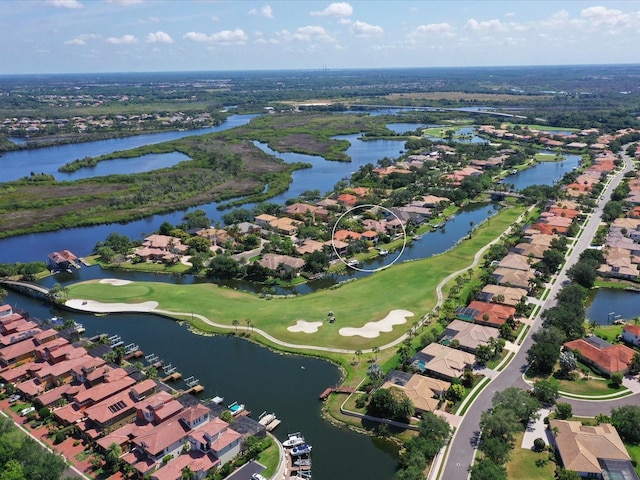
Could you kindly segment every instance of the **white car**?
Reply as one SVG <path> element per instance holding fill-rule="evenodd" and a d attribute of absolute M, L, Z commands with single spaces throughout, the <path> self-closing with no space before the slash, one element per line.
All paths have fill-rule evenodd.
<path fill-rule="evenodd" d="M 254 473 L 251 478 L 251 480 L 267 480 L 264 476 L 259 473 Z"/>
<path fill-rule="evenodd" d="M 22 416 L 23 417 L 28 415 L 36 410 L 35 407 L 31 406 L 33 407 L 28 407 L 24 409 L 20 412 L 20 416 Z"/>
<path fill-rule="evenodd" d="M 19 394 L 15 394 L 8 398 L 9 403 L 13 403 L 21 399 Z"/>

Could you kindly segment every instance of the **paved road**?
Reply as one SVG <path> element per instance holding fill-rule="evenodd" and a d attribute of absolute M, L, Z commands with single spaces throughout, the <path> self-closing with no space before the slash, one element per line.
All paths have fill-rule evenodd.
<path fill-rule="evenodd" d="M 491 408 L 491 399 L 494 393 L 513 386 L 530 388 L 521 377 L 527 366 L 526 353 L 532 343 L 531 334 L 540 328 L 542 321 L 539 313 L 527 337 L 513 359 L 506 368 L 485 387 L 468 410 L 455 433 L 439 478 L 446 480 L 467 480 L 468 471 L 473 461 L 479 433 L 479 424 L 481 413 Z M 598 205 L 588 217 L 580 237 L 576 240 L 564 266 L 558 275 L 540 312 L 554 306 L 556 302 L 555 297 L 562 286 L 562 282 L 567 279 L 566 272 L 578 259 L 581 252 L 588 247 L 600 223 L 603 207 L 610 199 L 612 191 L 621 181 L 625 173 L 633 169 L 633 161 L 623 154 L 624 168 L 613 177 L 602 193 Z M 591 416 L 608 411 L 612 408 L 624 404 L 640 402 L 639 395 L 614 400 L 594 402 L 562 399 L 573 405 L 574 414 Z"/>

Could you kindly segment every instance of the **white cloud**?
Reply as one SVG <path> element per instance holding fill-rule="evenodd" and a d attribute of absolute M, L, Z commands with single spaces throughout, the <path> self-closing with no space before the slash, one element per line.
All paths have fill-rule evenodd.
<path fill-rule="evenodd" d="M 520 31 L 527 30 L 528 27 L 525 26 L 516 22 L 510 22 L 504 23 L 498 19 L 494 19 L 485 21 L 478 21 L 475 19 L 471 19 L 466 22 L 465 28 L 481 33 L 492 34 L 490 33 Z"/>
<path fill-rule="evenodd" d="M 308 42 L 317 41 L 330 43 L 335 41 L 327 31 L 322 26 L 306 26 L 297 29 L 295 32 L 289 32 L 287 29 L 276 33 L 279 38 L 285 41 L 291 41 Z"/>
<path fill-rule="evenodd" d="M 570 21 L 570 15 L 566 10 L 562 10 L 555 13 L 547 20 L 543 20 L 540 24 L 542 27 L 553 28 L 557 29 L 558 28 L 565 28 Z"/>
<path fill-rule="evenodd" d="M 384 31 L 383 27 L 368 24 L 364 22 L 357 21 L 353 23 L 351 29 L 352 33 L 357 36 L 363 37 L 378 36 L 383 35 Z"/>
<path fill-rule="evenodd" d="M 121 36 L 123 37 L 109 37 L 107 38 L 107 42 L 113 44 L 134 44 L 138 43 L 138 39 L 134 36 L 129 34 L 125 35 Z"/>
<path fill-rule="evenodd" d="M 233 30 L 225 30 L 209 35 L 197 32 L 189 32 L 182 38 L 198 42 L 207 42 L 225 46 L 234 45 L 244 45 L 248 41 L 248 37 L 242 29 L 237 28 Z"/>
<path fill-rule="evenodd" d="M 162 31 L 157 32 L 148 34 L 146 37 L 146 43 L 161 43 L 172 44 L 173 40 L 170 35 Z"/>
<path fill-rule="evenodd" d="M 78 9 L 84 8 L 83 4 L 76 0 L 47 0 L 47 4 L 57 8 L 61 8 Z"/>
<path fill-rule="evenodd" d="M 447 37 L 451 37 L 455 35 L 454 29 L 450 24 L 446 23 L 437 23 L 433 24 L 427 24 L 421 25 L 414 30 L 410 35 L 417 35 L 422 36 L 426 34 L 435 34 L 442 35 Z"/>
<path fill-rule="evenodd" d="M 272 8 L 268 5 L 266 5 L 259 9 L 254 8 L 249 11 L 249 14 L 253 15 L 257 15 L 261 16 L 265 18 L 272 19 L 273 17 L 273 13 Z"/>
<path fill-rule="evenodd" d="M 582 10 L 580 14 L 582 18 L 587 20 L 592 27 L 612 27 L 629 26 L 632 21 L 632 17 L 628 14 L 616 9 L 610 9 L 603 6 L 594 6 Z"/>
<path fill-rule="evenodd" d="M 65 45 L 84 45 L 86 44 L 88 40 L 93 40 L 102 38 L 101 37 L 101 36 L 97 34 L 82 34 L 70 40 L 64 42 Z"/>
<path fill-rule="evenodd" d="M 342 17 L 348 17 L 352 15 L 353 11 L 353 7 L 349 3 L 343 2 L 333 3 L 321 11 L 312 11 L 311 14 L 313 16 L 319 16 Z"/>

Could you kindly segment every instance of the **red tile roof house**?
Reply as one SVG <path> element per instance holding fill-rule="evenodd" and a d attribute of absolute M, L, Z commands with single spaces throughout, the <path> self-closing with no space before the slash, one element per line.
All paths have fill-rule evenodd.
<path fill-rule="evenodd" d="M 134 250 L 135 254 L 145 261 L 157 261 L 172 262 L 177 261 L 180 255 L 185 253 L 189 248 L 185 245 L 184 246 L 179 238 L 163 235 L 154 234 L 146 237 L 141 247 Z"/>
<path fill-rule="evenodd" d="M 283 213 L 287 216 L 291 218 L 295 218 L 301 220 L 308 215 L 313 218 L 315 211 L 321 207 L 303 203 L 294 203 L 283 208 Z"/>
<path fill-rule="evenodd" d="M 473 319 L 474 323 L 487 326 L 499 328 L 502 324 L 506 323 L 508 318 L 516 315 L 516 308 L 510 306 L 494 303 L 490 303 L 474 300 L 464 309 L 464 313 L 459 313 L 458 316 L 463 320 Z"/>
<path fill-rule="evenodd" d="M 336 199 L 338 202 L 348 207 L 351 207 L 355 205 L 357 201 L 357 197 L 355 195 L 347 194 L 340 194 Z"/>
<path fill-rule="evenodd" d="M 218 418 L 212 418 L 210 410 L 201 403 L 188 408 L 171 419 L 149 429 L 143 431 L 130 440 L 137 451 L 137 455 L 127 454 L 122 458 L 140 470 L 141 455 L 148 460 L 141 465 L 149 467 L 143 474 L 151 473 L 160 464 L 167 464 L 153 473 L 152 478 L 164 479 L 169 478 L 178 478 L 167 475 L 167 470 L 172 471 L 168 466 L 177 461 L 176 466 L 193 461 L 196 467 L 205 457 L 209 457 L 199 466 L 206 471 L 216 465 L 225 463 L 232 459 L 240 453 L 242 438 L 241 434 L 231 429 L 227 423 Z M 189 453 L 181 456 L 188 444 Z M 164 461 L 168 457 L 172 458 L 168 461 Z"/>
<path fill-rule="evenodd" d="M 363 237 L 360 233 L 348 230 L 337 230 L 334 234 L 334 240 L 346 242 L 350 242 L 359 240 Z"/>
<path fill-rule="evenodd" d="M 628 373 L 629 366 L 636 352 L 630 348 L 620 344 L 612 345 L 596 337 L 590 337 L 586 339 L 579 339 L 564 343 L 564 348 L 568 350 L 576 351 L 581 359 L 586 363 L 596 368 L 605 375 L 610 375 L 616 372 L 624 374 Z"/>
<path fill-rule="evenodd" d="M 98 436 L 100 432 L 109 432 L 131 421 L 136 414 L 136 405 L 149 395 L 156 391 L 157 385 L 155 381 L 147 379 L 118 394 L 108 397 L 104 400 L 87 408 L 82 416 L 88 419 L 85 428 L 85 433 L 94 438 Z M 58 410 L 53 413 L 57 414 Z M 93 432 L 88 430 L 96 430 Z"/>
<path fill-rule="evenodd" d="M 624 325 L 623 328 L 622 338 L 624 341 L 637 347 L 640 347 L 640 328 L 636 325 Z"/>

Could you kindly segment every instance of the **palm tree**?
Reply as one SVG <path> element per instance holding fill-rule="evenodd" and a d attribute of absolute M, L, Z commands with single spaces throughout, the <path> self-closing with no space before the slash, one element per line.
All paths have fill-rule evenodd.
<path fill-rule="evenodd" d="M 354 352 L 358 360 L 359 363 L 359 359 L 362 354 L 362 351 L 358 349 Z"/>
<path fill-rule="evenodd" d="M 232 322 L 232 323 L 235 328 L 235 333 L 237 336 L 237 329 L 240 322 L 238 321 L 240 320 L 234 319 Z"/>
<path fill-rule="evenodd" d="M 122 450 L 120 446 L 116 442 L 112 442 L 107 449 L 105 453 L 105 460 L 108 467 L 110 471 L 118 471 L 118 465 L 120 461 L 120 457 L 122 454 Z"/>
<path fill-rule="evenodd" d="M 191 480 L 193 477 L 194 472 L 191 469 L 187 464 L 181 471 L 181 473 L 179 479 L 182 480 Z"/>
<path fill-rule="evenodd" d="M 413 416 L 415 410 L 412 402 L 407 396 L 403 394 L 398 402 L 397 409 L 398 417 L 404 418 L 408 419 Z"/>
<path fill-rule="evenodd" d="M 372 354 L 373 352 L 375 361 L 377 361 L 377 357 L 380 351 L 380 348 L 378 346 L 374 346 L 372 349 Z"/>
<path fill-rule="evenodd" d="M 247 330 L 250 330 L 251 326 L 251 321 L 250 319 L 246 319 L 245 321 L 247 326 Z"/>

